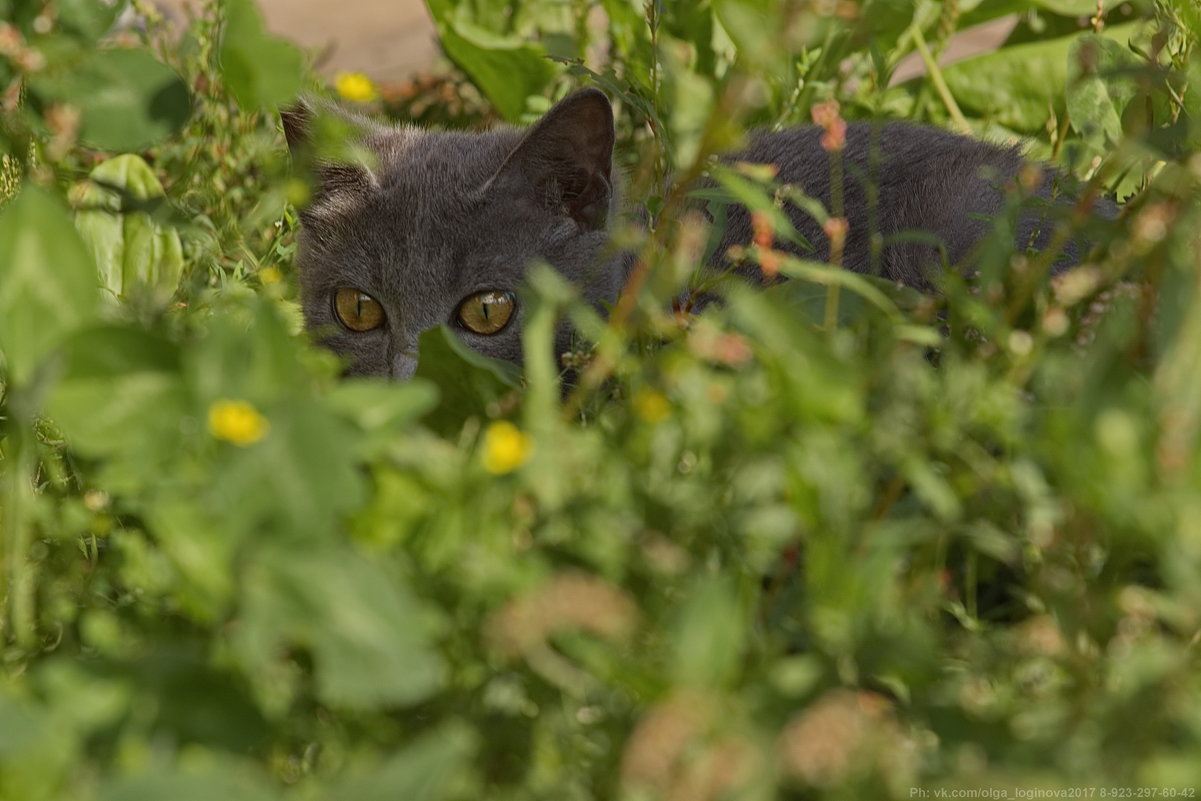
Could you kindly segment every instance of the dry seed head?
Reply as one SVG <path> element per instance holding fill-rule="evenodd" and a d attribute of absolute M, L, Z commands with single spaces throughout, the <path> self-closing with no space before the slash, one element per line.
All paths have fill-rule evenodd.
<path fill-rule="evenodd" d="M 557 630 L 574 629 L 609 638 L 624 637 L 633 626 L 637 616 L 637 607 L 625 593 L 600 579 L 580 572 L 570 572 L 557 575 L 541 588 L 511 601 L 490 617 L 485 626 L 485 636 L 492 648 L 503 655 L 516 656 L 545 643 Z"/>
<path fill-rule="evenodd" d="M 893 717 L 890 703 L 882 696 L 870 692 L 836 689 L 827 692 L 794 718 L 779 737 L 779 753 L 785 769 L 806 784 L 816 787 L 835 787 L 856 775 L 877 768 L 885 768 L 898 755 L 890 752 L 907 746 L 907 741 Z"/>
<path fill-rule="evenodd" d="M 692 743 L 707 732 L 715 712 L 713 698 L 694 692 L 685 692 L 676 695 L 654 706 L 646 712 L 629 738 L 622 759 L 621 772 L 623 783 L 665 790 L 670 786 L 678 770 L 678 763 Z"/>

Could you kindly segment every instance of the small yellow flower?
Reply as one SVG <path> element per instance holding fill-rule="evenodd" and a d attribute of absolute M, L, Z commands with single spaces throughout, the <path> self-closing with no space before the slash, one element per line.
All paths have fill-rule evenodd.
<path fill-rule="evenodd" d="M 633 408 L 637 416 L 647 423 L 653 424 L 661 422 L 671 414 L 671 404 L 667 397 L 658 391 L 643 389 L 635 393 L 633 400 Z"/>
<path fill-rule="evenodd" d="M 208 418 L 209 431 L 215 438 L 228 441 L 236 445 L 244 447 L 259 441 L 264 437 L 269 429 L 269 422 L 247 401 L 222 399 L 215 402 L 210 406 Z"/>
<path fill-rule="evenodd" d="M 283 277 L 282 271 L 278 267 L 270 266 L 260 270 L 258 275 L 261 283 L 265 286 L 277 284 L 282 281 Z"/>
<path fill-rule="evenodd" d="M 499 475 L 511 472 L 525 463 L 531 453 L 533 445 L 531 438 L 508 421 L 498 421 L 490 425 L 485 432 L 482 453 L 483 466 L 488 472 Z"/>
<path fill-rule="evenodd" d="M 361 103 L 368 103 L 378 98 L 378 91 L 370 79 L 362 73 L 340 72 L 335 79 L 335 88 L 339 95 L 348 100 Z"/>

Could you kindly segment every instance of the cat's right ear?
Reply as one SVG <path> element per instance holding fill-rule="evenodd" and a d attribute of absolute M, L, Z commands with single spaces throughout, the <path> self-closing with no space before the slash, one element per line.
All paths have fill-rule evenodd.
<path fill-rule="evenodd" d="M 329 208 L 340 208 L 339 198 L 348 200 L 374 185 L 375 179 L 370 169 L 361 162 L 323 157 L 321 150 L 327 149 L 324 143 L 331 138 L 330 125 L 322 125 L 324 121 L 335 120 L 340 124 L 333 126 L 340 138 L 361 132 L 353 129 L 362 127 L 358 120 L 324 104 L 317 107 L 302 98 L 293 105 L 280 111 L 286 141 L 294 163 L 302 175 L 309 176 L 313 190 L 309 205 L 303 212 L 305 216 L 314 216 Z M 314 127 L 319 127 L 325 138 L 314 136 Z"/>
<path fill-rule="evenodd" d="M 312 122 L 313 114 L 311 107 L 302 99 L 291 106 L 280 110 L 280 114 L 289 151 L 295 156 L 308 145 Z"/>

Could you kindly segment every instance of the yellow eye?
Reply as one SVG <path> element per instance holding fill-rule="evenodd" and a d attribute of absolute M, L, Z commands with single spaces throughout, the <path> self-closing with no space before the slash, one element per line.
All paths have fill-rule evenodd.
<path fill-rule="evenodd" d="M 352 288 L 343 288 L 337 290 L 334 296 L 334 311 L 340 322 L 349 329 L 356 332 L 366 332 L 380 327 L 384 321 L 384 312 L 380 303 L 367 294 Z"/>
<path fill-rule="evenodd" d="M 458 322 L 472 332 L 484 335 L 493 335 L 503 330 L 512 317 L 516 308 L 516 301 L 513 293 L 498 291 L 485 291 L 471 295 L 462 301 L 457 312 Z"/>

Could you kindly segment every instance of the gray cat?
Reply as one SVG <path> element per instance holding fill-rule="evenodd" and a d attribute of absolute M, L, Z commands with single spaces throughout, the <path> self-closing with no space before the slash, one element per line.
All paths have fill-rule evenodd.
<path fill-rule="evenodd" d="M 600 91 L 586 88 L 569 95 L 527 130 L 502 128 L 483 133 L 439 132 L 361 122 L 362 143 L 377 159 L 373 168 L 329 164 L 320 169 L 314 199 L 303 212 L 298 258 L 305 320 L 323 344 L 347 359 L 349 374 L 409 378 L 415 370 L 418 336 L 428 328 L 447 322 L 471 347 L 489 356 L 520 362 L 522 314 L 518 293 L 528 263 L 538 258 L 550 264 L 596 305 L 615 300 L 626 278 L 629 258 L 610 252 L 606 227 L 619 208 L 612 167 L 614 128 L 610 100 Z M 1024 163 L 1019 151 L 904 122 L 849 123 L 842 159 L 845 215 L 848 225 L 842 265 L 924 288 L 941 263 L 964 266 L 1006 201 L 999 185 L 1013 181 Z M 795 184 L 830 207 L 831 158 L 820 142 L 824 129 L 814 126 L 753 135 L 748 148 L 730 159 L 776 164 L 780 181 Z M 1051 203 L 1024 210 L 1016 230 L 1018 248 L 1047 246 L 1052 226 L 1044 217 Z M 718 267 L 731 246 L 751 242 L 752 226 L 747 209 L 732 204 L 715 255 Z M 811 216 L 790 204 L 787 214 L 815 251 L 801 255 L 826 260 L 830 246 L 822 227 Z M 305 147 L 311 115 L 302 105 L 284 113 L 284 130 L 293 153 Z M 1036 193 L 1045 201 L 1054 196 L 1054 172 L 1042 167 L 1044 179 Z M 746 264 L 733 270 L 759 281 L 758 267 Z M 565 329 L 556 344 L 563 353 L 569 335 Z M 1069 263 L 1078 257 L 1071 244 L 1063 254 Z M 925 240 L 907 235 L 925 231 Z M 879 244 L 872 255 L 873 231 Z"/>

